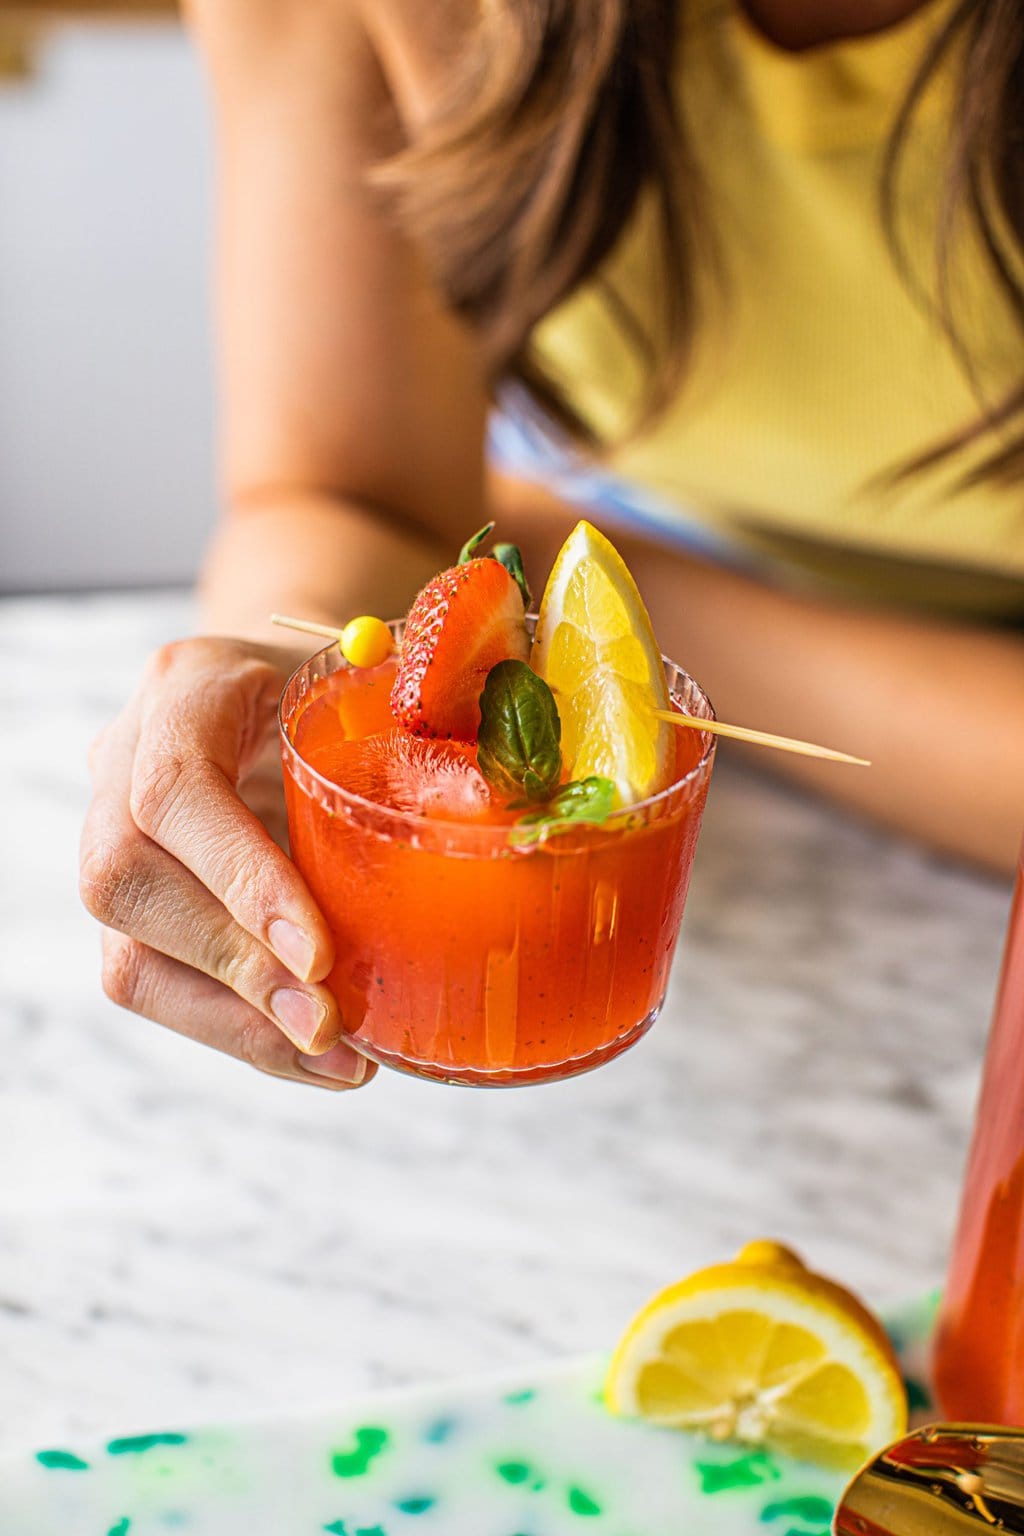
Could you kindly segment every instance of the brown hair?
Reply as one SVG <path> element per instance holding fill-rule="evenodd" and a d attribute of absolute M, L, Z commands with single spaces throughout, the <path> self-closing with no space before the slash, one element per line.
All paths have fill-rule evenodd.
<path fill-rule="evenodd" d="M 418 140 L 380 170 L 377 178 L 394 191 L 405 223 L 424 252 L 451 307 L 475 327 L 485 343 L 494 379 L 519 377 L 536 399 L 582 439 L 595 441 L 589 426 L 573 413 L 529 349 L 534 325 L 587 279 L 598 278 L 606 302 L 644 360 L 648 387 L 639 420 L 647 421 L 670 396 L 685 369 L 698 318 L 695 273 L 707 253 L 700 171 L 675 99 L 685 0 L 480 0 L 480 20 L 454 89 Z M 1024 7 L 1019 0 L 957 0 L 920 64 L 892 133 L 879 192 L 895 256 L 903 261 L 897 232 L 899 170 L 916 109 L 938 72 L 958 58 L 959 77 L 936 240 L 937 316 L 970 373 L 969 352 L 955 330 L 945 281 L 954 227 L 965 209 L 978 229 L 996 281 L 1024 330 Z M 642 323 L 625 294 L 611 290 L 599 270 L 644 198 L 651 198 L 658 260 L 666 279 L 657 285 L 660 313 Z M 1024 475 L 1024 377 L 1002 401 L 979 404 L 979 418 L 899 471 L 923 468 L 1001 428 L 1000 441 L 970 477 Z"/>
<path fill-rule="evenodd" d="M 958 50 L 961 58 L 958 86 L 950 126 L 946 178 L 942 189 L 936 235 L 937 315 L 969 378 L 976 383 L 970 350 L 958 330 L 950 302 L 949 271 L 954 235 L 965 214 L 974 222 L 993 275 L 1024 338 L 1024 8 L 1019 0 L 959 0 L 928 48 L 902 106 L 888 145 L 881 189 L 884 218 L 897 259 L 906 273 L 897 231 L 899 169 L 916 110 L 931 83 Z M 989 478 L 1010 482 L 1024 477 L 1024 367 L 1021 378 L 999 402 L 979 398 L 979 418 L 939 442 L 896 472 L 902 476 L 934 465 L 993 431 L 1002 439 L 960 481 L 967 485 Z"/>

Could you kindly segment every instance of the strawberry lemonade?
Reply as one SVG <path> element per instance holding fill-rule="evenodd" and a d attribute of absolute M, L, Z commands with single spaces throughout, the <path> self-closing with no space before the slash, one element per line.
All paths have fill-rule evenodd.
<path fill-rule="evenodd" d="M 292 854 L 334 931 L 337 960 L 328 980 L 357 1048 L 382 1064 L 448 1083 L 507 1086 L 566 1077 L 611 1060 L 648 1030 L 663 1002 L 713 761 L 713 739 L 698 728 L 676 728 L 663 716 L 670 710 L 713 719 L 710 703 L 694 681 L 659 655 L 642 601 L 622 558 L 598 531 L 581 522 L 557 558 L 535 622 L 526 618 L 529 597 L 517 551 L 509 545 L 478 556 L 480 536 L 419 594 L 405 622 L 356 621 L 355 666 L 333 645 L 295 672 L 281 700 L 281 730 Z"/>

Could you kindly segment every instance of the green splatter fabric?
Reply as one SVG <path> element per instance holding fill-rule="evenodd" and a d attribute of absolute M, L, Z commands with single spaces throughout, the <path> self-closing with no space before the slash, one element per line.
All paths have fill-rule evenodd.
<path fill-rule="evenodd" d="M 110 1536 L 251 1536 L 254 1531 L 288 1532 L 288 1536 L 656 1536 L 679 1530 L 707 1536 L 826 1536 L 844 1477 L 736 1445 L 718 1445 L 670 1430 L 614 1419 L 602 1408 L 600 1388 L 607 1360 L 596 1358 L 552 1365 L 517 1380 L 482 1380 L 363 1399 L 314 1418 L 193 1431 L 176 1428 L 120 1437 L 101 1445 L 60 1445 L 0 1465 L 0 1532 L 47 1536 L 62 1531 Z M 935 1301 L 893 1317 L 912 1405 L 927 1417 L 926 1343 Z"/>
<path fill-rule="evenodd" d="M 41 1466 L 52 1470 L 75 1471 L 85 1471 L 89 1469 L 89 1463 L 74 1453 L 57 1449 L 43 1450 L 36 1453 L 36 1459 Z"/>
<path fill-rule="evenodd" d="M 116 1439 L 109 1442 L 106 1448 L 108 1454 L 113 1456 L 124 1455 L 136 1455 L 159 1447 L 183 1445 L 187 1443 L 187 1436 L 178 1432 L 164 1432 Z"/>

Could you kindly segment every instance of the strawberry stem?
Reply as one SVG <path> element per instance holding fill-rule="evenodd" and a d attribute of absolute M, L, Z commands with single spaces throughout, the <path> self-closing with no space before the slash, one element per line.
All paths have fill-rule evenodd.
<path fill-rule="evenodd" d="M 467 563 L 476 557 L 475 552 L 494 529 L 496 523 L 492 520 L 479 530 L 465 542 L 460 551 L 457 564 L 461 565 Z"/>
<path fill-rule="evenodd" d="M 516 582 L 523 600 L 524 610 L 528 611 L 532 601 L 531 593 L 526 578 L 521 553 L 516 545 L 508 543 L 498 543 L 488 557 L 494 559 L 506 569 Z M 457 565 L 463 565 L 479 557 L 476 552 L 482 544 L 494 530 L 496 523 L 492 520 L 467 540 L 460 551 Z"/>

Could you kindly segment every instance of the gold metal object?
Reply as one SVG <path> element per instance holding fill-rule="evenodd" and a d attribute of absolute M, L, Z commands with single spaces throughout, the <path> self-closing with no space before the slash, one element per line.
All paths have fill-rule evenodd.
<path fill-rule="evenodd" d="M 977 1536 L 982 1530 L 992 1533 L 1024 1533 L 1024 1430 L 987 1426 L 937 1424 L 917 1431 L 887 1448 L 857 1473 L 843 1494 L 833 1522 L 833 1536 Z"/>

